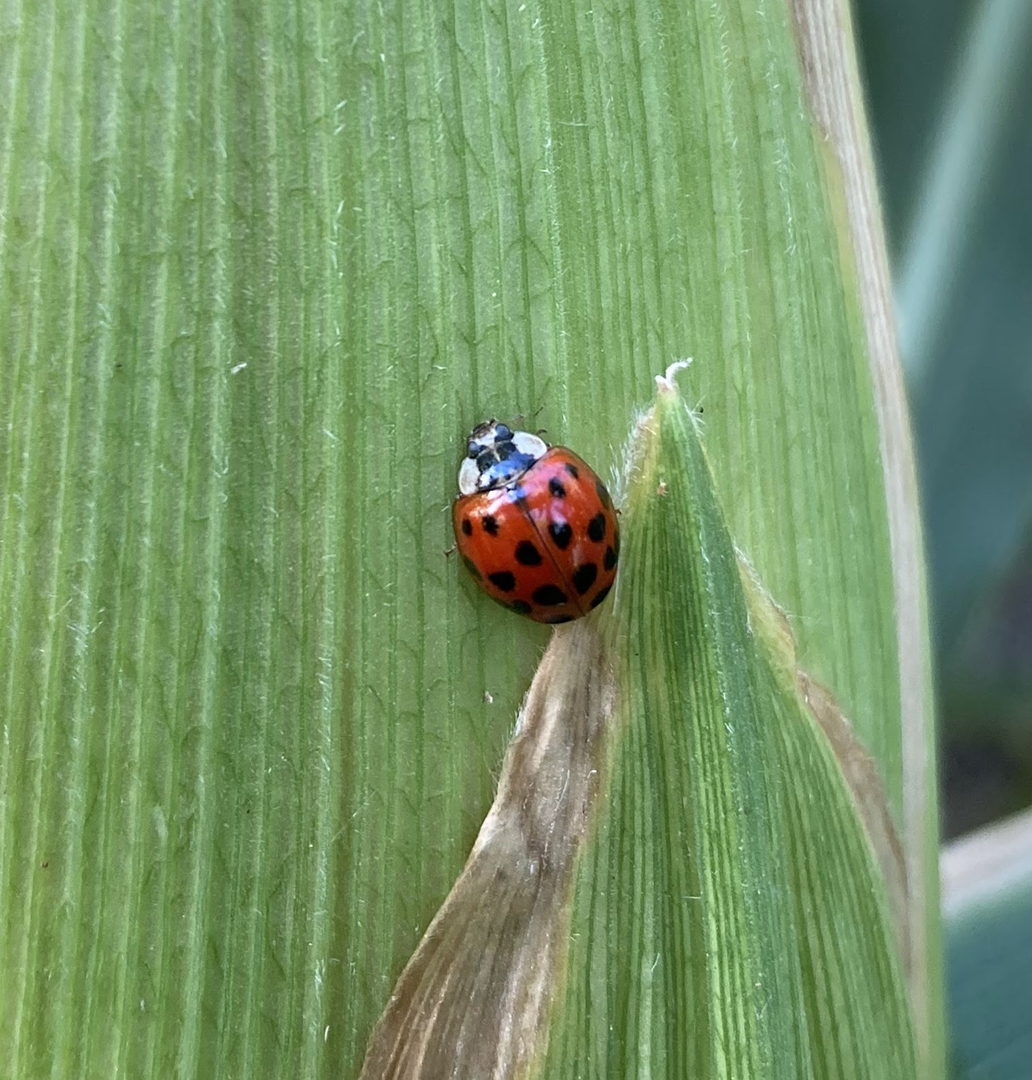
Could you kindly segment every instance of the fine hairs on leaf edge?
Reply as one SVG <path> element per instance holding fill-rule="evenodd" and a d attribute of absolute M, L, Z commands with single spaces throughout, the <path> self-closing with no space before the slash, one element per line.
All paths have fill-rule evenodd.
<path fill-rule="evenodd" d="M 620 456 L 621 466 L 614 468 L 612 489 L 617 505 L 624 505 L 632 482 L 642 471 L 642 458 L 648 446 L 647 431 L 654 419 L 655 401 L 636 411 L 624 440 Z M 655 376 L 657 395 L 679 395 L 675 379 L 678 373 L 688 369 L 694 361 L 689 357 L 670 363 L 663 373 Z M 696 409 L 687 409 L 698 434 L 703 432 L 703 422 Z M 619 589 L 619 574 L 616 582 Z"/>

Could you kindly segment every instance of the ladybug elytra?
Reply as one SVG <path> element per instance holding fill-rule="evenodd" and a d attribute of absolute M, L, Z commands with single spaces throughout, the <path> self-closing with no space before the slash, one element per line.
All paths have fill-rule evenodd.
<path fill-rule="evenodd" d="M 584 615 L 603 602 L 614 582 L 619 554 L 619 524 L 609 493 L 599 477 L 580 457 L 564 447 L 547 445 L 538 435 L 513 430 L 492 419 L 477 426 L 468 439 L 466 455 L 458 472 L 459 494 L 453 505 L 453 523 L 457 547 L 468 570 L 485 593 L 511 610 L 542 623 L 563 623 Z"/>

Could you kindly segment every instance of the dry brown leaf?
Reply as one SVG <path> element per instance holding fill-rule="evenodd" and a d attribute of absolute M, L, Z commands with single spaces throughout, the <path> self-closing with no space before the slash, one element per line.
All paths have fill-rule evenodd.
<path fill-rule="evenodd" d="M 462 872 L 402 974 L 371 1039 L 361 1075 L 362 1080 L 520 1077 L 546 1048 L 548 1010 L 563 976 L 568 938 L 570 888 L 575 860 L 586 834 L 601 787 L 607 721 L 613 709 L 614 684 L 606 649 L 593 618 L 557 630 L 532 683 L 505 759 L 496 797 Z"/>

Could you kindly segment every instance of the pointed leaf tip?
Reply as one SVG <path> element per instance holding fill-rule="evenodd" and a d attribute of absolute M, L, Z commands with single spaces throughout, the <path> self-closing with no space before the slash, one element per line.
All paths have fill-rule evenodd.
<path fill-rule="evenodd" d="M 690 367 L 693 361 L 689 356 L 688 358 L 676 361 L 670 364 L 662 375 L 656 375 L 657 390 L 660 394 L 667 393 L 676 393 L 675 378 L 680 371 L 685 370 Z"/>
<path fill-rule="evenodd" d="M 856 806 L 825 736 L 809 715 L 794 676 L 782 678 L 755 623 L 696 417 L 676 389 L 679 363 L 657 378 L 657 403 L 637 426 L 622 522 L 621 587 L 613 631 L 626 646 L 617 655 L 617 697 L 607 789 L 598 828 L 578 861 L 566 997 L 556 1014 L 544 1076 L 557 1080 L 581 1073 L 642 1072 L 654 1077 L 697 1076 L 850 1078 L 872 1075 L 913 1080 L 914 1049 L 907 1001 L 883 883 Z M 773 613 L 770 631 L 788 630 Z"/>

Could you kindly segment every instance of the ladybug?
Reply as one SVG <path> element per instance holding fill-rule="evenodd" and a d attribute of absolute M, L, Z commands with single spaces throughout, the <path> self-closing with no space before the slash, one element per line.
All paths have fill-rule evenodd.
<path fill-rule="evenodd" d="M 459 494 L 453 505 L 453 523 L 457 547 L 465 565 L 485 593 L 509 609 L 541 623 L 563 623 L 587 614 L 607 598 L 616 574 L 619 551 L 619 523 L 608 491 L 594 471 L 578 456 L 565 447 L 550 446 L 535 434 L 513 430 L 494 419 L 479 424 L 469 436 L 466 454 L 458 473 Z"/>

